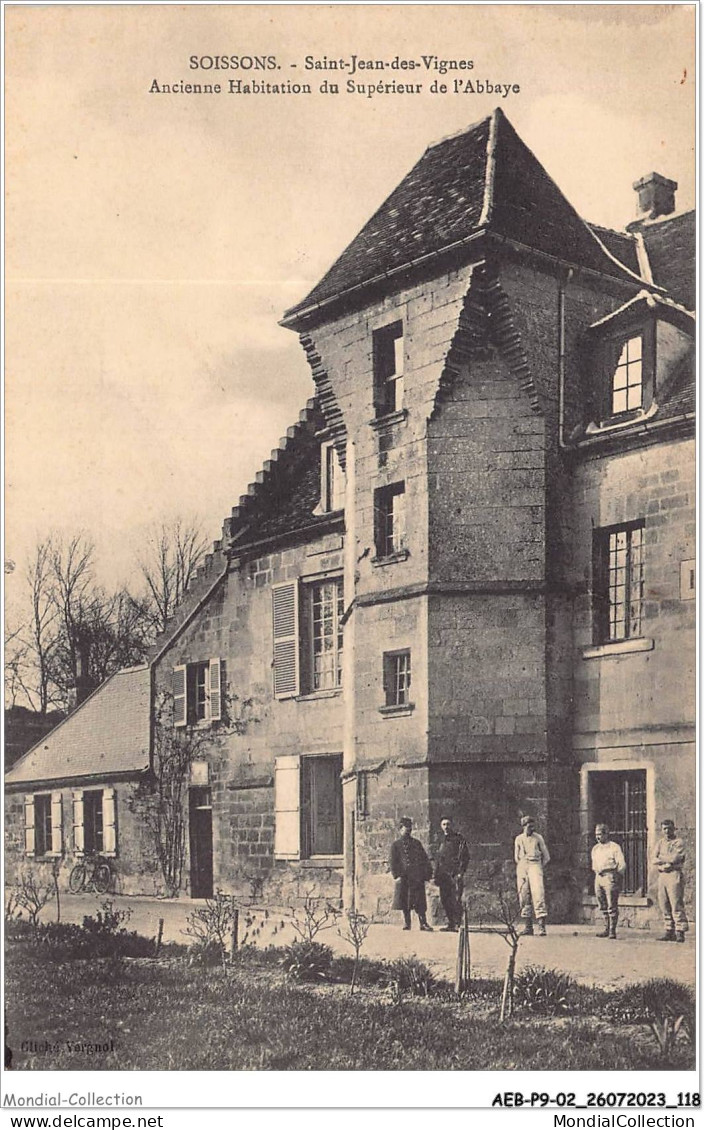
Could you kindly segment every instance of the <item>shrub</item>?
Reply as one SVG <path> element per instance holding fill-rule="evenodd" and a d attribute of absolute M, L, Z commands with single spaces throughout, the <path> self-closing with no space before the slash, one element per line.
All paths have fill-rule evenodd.
<path fill-rule="evenodd" d="M 435 984 L 435 977 L 429 968 L 414 956 L 398 958 L 386 966 L 386 983 L 395 999 L 399 1000 L 406 992 L 414 996 L 428 997 Z"/>
<path fill-rule="evenodd" d="M 123 929 L 105 929 L 98 926 L 95 919 L 90 919 L 89 927 L 68 923 L 40 923 L 34 930 L 26 924 L 13 923 L 11 930 L 5 931 L 8 941 L 22 942 L 26 945 L 28 952 L 44 960 L 58 962 L 96 958 L 112 958 L 152 956 L 154 947 L 153 941 L 134 932 L 128 932 Z"/>
<path fill-rule="evenodd" d="M 290 908 L 291 912 L 290 925 L 302 941 L 312 942 L 318 933 L 334 926 L 341 912 L 328 901 L 319 899 L 309 895 L 304 900 L 301 906 Z"/>
<path fill-rule="evenodd" d="M 197 946 L 203 954 L 217 950 L 220 960 L 224 962 L 232 938 L 235 904 L 229 897 L 218 894 L 215 899 L 208 899 L 203 906 L 198 907 L 187 916 L 187 927 L 183 932 L 194 939 Z"/>
<path fill-rule="evenodd" d="M 104 900 L 100 910 L 96 911 L 95 917 L 85 915 L 83 921 L 83 928 L 90 934 L 105 936 L 115 936 L 129 920 L 132 912 L 129 908 L 124 909 L 116 908 L 111 900 Z"/>
<path fill-rule="evenodd" d="M 292 981 L 309 982 L 327 979 L 329 974 L 333 958 L 333 952 L 329 946 L 310 940 L 298 940 L 285 947 L 281 963 L 287 977 Z"/>
<path fill-rule="evenodd" d="M 535 1014 L 548 1015 L 558 1015 L 570 1011 L 570 996 L 575 984 L 569 974 L 536 966 L 528 966 L 516 977 L 514 987 L 514 1001 L 515 1005 Z"/>
<path fill-rule="evenodd" d="M 12 912 L 17 915 L 25 912 L 32 927 L 36 929 L 38 927 L 41 911 L 54 895 L 54 882 L 42 883 L 40 877 L 30 869 L 26 869 L 19 874 L 15 882 L 13 894 L 10 901 Z"/>
<path fill-rule="evenodd" d="M 633 1024 L 652 1024 L 654 1020 L 660 1022 L 666 1017 L 674 1019 L 680 1016 L 684 1017 L 683 1025 L 688 1034 L 694 1033 L 696 1002 L 693 990 L 680 982 L 666 978 L 655 978 L 644 982 L 630 985 L 614 993 L 606 1008 L 608 1018 L 618 1023 Z"/>

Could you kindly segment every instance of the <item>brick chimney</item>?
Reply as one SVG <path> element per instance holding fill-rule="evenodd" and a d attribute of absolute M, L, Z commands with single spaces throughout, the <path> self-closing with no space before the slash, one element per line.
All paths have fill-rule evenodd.
<path fill-rule="evenodd" d="M 633 184 L 633 187 L 638 194 L 638 213 L 636 223 L 647 219 L 653 220 L 669 215 L 675 211 L 675 193 L 678 187 L 678 183 L 655 172 L 651 172 Z"/>
<path fill-rule="evenodd" d="M 70 712 L 81 704 L 90 694 L 94 688 L 90 675 L 89 665 L 90 657 L 90 642 L 81 636 L 76 644 L 75 671 L 75 681 L 74 686 L 68 689 L 68 707 Z"/>

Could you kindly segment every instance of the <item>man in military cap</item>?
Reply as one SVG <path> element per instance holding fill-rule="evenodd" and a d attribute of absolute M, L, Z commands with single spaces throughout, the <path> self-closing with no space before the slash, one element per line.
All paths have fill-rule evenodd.
<path fill-rule="evenodd" d="M 462 897 L 464 876 L 469 863 L 469 851 L 466 841 L 462 835 L 454 830 L 450 816 L 443 816 L 440 821 L 441 836 L 435 848 L 434 863 L 434 876 L 448 924 L 442 930 L 451 931 L 458 930 L 462 915 Z"/>
<path fill-rule="evenodd" d="M 404 930 L 411 930 L 411 911 L 415 910 L 418 915 L 421 931 L 433 931 L 426 920 L 427 906 L 425 888 L 425 882 L 432 877 L 432 869 L 428 857 L 421 843 L 411 835 L 412 829 L 412 822 L 410 818 L 404 817 L 399 820 L 399 838 L 393 842 L 390 852 L 389 865 L 395 884 L 392 909 L 404 911 Z"/>
<path fill-rule="evenodd" d="M 661 822 L 662 837 L 658 841 L 655 848 L 654 861 L 659 873 L 658 891 L 659 903 L 663 916 L 665 934 L 658 940 L 684 942 L 688 924 L 684 906 L 684 879 L 682 871 L 685 860 L 685 850 L 682 840 L 676 836 L 676 828 L 673 820 L 667 819 Z"/>
<path fill-rule="evenodd" d="M 534 935 L 533 921 L 537 919 L 539 936 L 545 936 L 547 913 L 544 880 L 544 867 L 550 862 L 550 855 L 543 837 L 535 831 L 535 821 L 532 816 L 524 815 L 521 819 L 522 833 L 516 837 L 514 845 L 514 855 L 519 899 L 524 926 L 522 932 L 524 936 Z"/>

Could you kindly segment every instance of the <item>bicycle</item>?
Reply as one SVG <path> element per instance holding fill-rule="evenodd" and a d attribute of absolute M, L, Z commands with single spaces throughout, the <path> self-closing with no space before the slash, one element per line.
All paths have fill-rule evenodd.
<path fill-rule="evenodd" d="M 110 864 L 100 856 L 94 856 L 78 862 L 72 869 L 69 876 L 69 890 L 73 893 L 80 893 L 92 887 L 97 893 L 104 894 L 109 890 L 112 880 L 112 870 Z"/>

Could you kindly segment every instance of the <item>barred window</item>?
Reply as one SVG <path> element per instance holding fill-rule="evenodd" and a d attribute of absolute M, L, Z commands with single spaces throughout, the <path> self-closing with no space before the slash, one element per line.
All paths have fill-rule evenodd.
<path fill-rule="evenodd" d="M 648 865 L 647 830 L 648 822 L 646 776 L 645 770 L 627 771 L 599 771 L 589 773 L 591 821 L 592 826 L 598 822 L 606 823 L 613 839 L 622 847 L 626 864 L 623 893 L 645 895 L 647 889 Z"/>
<path fill-rule="evenodd" d="M 595 643 L 617 642 L 642 636 L 642 624 L 644 581 L 644 522 L 639 522 L 595 532 L 594 579 Z"/>

